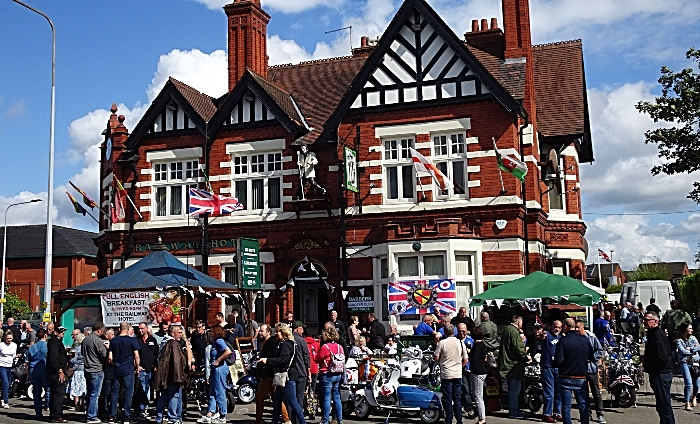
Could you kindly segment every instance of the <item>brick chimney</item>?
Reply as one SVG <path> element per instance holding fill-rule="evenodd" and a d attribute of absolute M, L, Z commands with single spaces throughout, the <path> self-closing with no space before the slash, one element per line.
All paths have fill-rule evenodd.
<path fill-rule="evenodd" d="M 531 39 L 529 9 L 529 0 L 502 0 L 503 24 L 505 39 L 505 59 L 512 58 L 531 57 Z"/>
<path fill-rule="evenodd" d="M 228 52 L 229 74 L 229 91 L 233 89 L 244 73 L 247 68 L 266 77 L 268 70 L 268 60 L 266 44 L 267 25 L 271 17 L 261 8 L 261 0 L 234 0 L 223 7 L 228 19 Z"/>

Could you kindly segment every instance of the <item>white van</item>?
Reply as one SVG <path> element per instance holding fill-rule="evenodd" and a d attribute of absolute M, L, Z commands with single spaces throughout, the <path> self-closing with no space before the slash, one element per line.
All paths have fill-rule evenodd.
<path fill-rule="evenodd" d="M 666 311 L 670 309 L 670 303 L 674 298 L 672 287 L 670 281 L 660 280 L 649 280 L 645 281 L 628 282 L 623 285 L 621 293 L 621 303 L 629 302 L 635 305 L 640 302 L 646 308 L 649 304 L 650 298 L 655 298 L 655 303 L 660 309 L 662 314 Z"/>

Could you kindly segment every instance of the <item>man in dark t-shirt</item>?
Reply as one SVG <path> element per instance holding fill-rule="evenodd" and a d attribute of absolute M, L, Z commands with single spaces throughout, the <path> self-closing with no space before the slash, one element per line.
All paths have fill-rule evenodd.
<path fill-rule="evenodd" d="M 127 422 L 131 419 L 131 410 L 134 385 L 134 377 L 135 371 L 140 365 L 140 361 L 139 352 L 140 348 L 136 338 L 128 336 L 130 325 L 123 321 L 120 325 L 120 335 L 111 340 L 109 350 L 109 359 L 112 363 L 114 367 L 114 377 L 111 404 L 110 419 L 116 419 L 117 413 L 117 403 L 121 387 L 124 387 L 124 421 Z"/>

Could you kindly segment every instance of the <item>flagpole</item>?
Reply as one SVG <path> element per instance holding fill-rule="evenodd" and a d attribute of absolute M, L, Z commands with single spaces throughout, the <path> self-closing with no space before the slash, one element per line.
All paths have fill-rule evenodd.
<path fill-rule="evenodd" d="M 506 193 L 502 176 L 502 172 L 500 168 L 501 167 L 497 167 L 499 174 L 500 181 L 502 189 L 501 191 L 501 195 L 503 195 Z M 496 142 L 494 137 L 492 137 L 492 141 L 494 146 L 494 150 L 497 150 Z"/>
<path fill-rule="evenodd" d="M 613 252 L 615 251 L 611 249 L 610 259 L 611 261 L 611 275 L 613 278 L 614 279 L 615 277 L 614 273 L 614 269 Z"/>
<path fill-rule="evenodd" d="M 599 281 L 599 287 L 602 288 L 602 280 L 600 264 L 600 250 L 598 246 L 596 246 L 597 248 L 597 262 Z"/>
<path fill-rule="evenodd" d="M 421 180 L 419 176 L 418 175 L 418 171 L 415 166 L 415 162 L 413 162 L 414 170 L 416 177 L 416 178 L 421 189 L 422 199 L 424 202 L 426 199 L 426 198 Z"/>
<path fill-rule="evenodd" d="M 99 222 L 89 211 L 85 210 L 86 213 L 99 225 Z"/>

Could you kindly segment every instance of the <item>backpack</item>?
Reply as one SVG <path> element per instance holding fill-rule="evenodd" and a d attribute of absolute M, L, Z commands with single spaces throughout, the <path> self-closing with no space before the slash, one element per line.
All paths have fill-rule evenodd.
<path fill-rule="evenodd" d="M 328 349 L 331 355 L 331 357 L 328 363 L 328 372 L 333 373 L 345 373 L 345 357 L 343 349 L 336 343 L 330 343 L 325 345 Z M 338 353 L 333 353 L 329 346 L 331 344 L 336 345 L 338 349 Z"/>
<path fill-rule="evenodd" d="M 227 347 L 231 350 L 231 354 L 229 356 L 225 358 L 225 362 L 227 366 L 233 366 L 235 363 L 235 358 L 236 352 L 232 346 L 226 339 L 223 339 Z"/>

